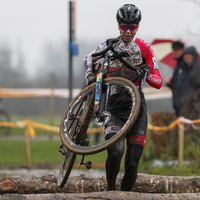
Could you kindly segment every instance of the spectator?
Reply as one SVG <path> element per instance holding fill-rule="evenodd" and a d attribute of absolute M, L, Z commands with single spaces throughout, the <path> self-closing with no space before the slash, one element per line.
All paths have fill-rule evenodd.
<path fill-rule="evenodd" d="M 184 51 L 182 46 L 183 53 L 179 58 L 177 54 L 176 60 L 178 59 L 173 75 L 170 81 L 168 76 L 164 82 L 172 89 L 173 97 L 173 106 L 175 110 L 176 117 L 182 116 L 186 118 L 191 120 L 200 119 L 200 66 L 198 62 L 198 55 L 196 49 L 193 47 L 187 47 Z M 199 132 L 194 131 L 190 125 L 185 131 L 185 135 L 190 135 L 189 139 L 197 144 L 197 140 Z M 173 140 L 172 150 L 176 156 L 177 151 L 178 135 L 174 135 Z M 174 52 L 174 58 L 176 55 Z M 197 134 L 191 134 L 195 132 Z"/>
<path fill-rule="evenodd" d="M 173 104 L 177 117 L 181 116 L 185 116 L 184 117 L 192 120 L 200 118 L 200 102 L 199 104 L 200 96 L 200 67 L 198 61 L 198 55 L 196 49 L 193 47 L 187 47 L 183 52 L 182 56 L 180 57 L 176 67 L 175 68 L 172 79 L 169 82 L 165 81 L 166 84 L 172 89 L 173 97 Z"/>
<path fill-rule="evenodd" d="M 193 47 L 189 47 L 184 50 L 183 55 L 183 61 L 181 62 L 178 76 L 176 77 L 179 84 L 177 89 L 179 90 L 179 95 L 180 95 L 179 99 L 175 100 L 176 104 L 179 104 L 179 108 L 178 112 L 179 116 L 184 116 L 184 117 L 192 120 L 199 119 L 200 117 L 200 66 L 198 62 L 198 55 L 196 49 Z"/>
<path fill-rule="evenodd" d="M 184 45 L 183 43 L 179 41 L 176 41 L 172 43 L 172 47 L 173 51 L 174 59 L 176 59 L 177 63 L 175 67 L 175 69 L 172 76 L 169 76 L 165 78 L 165 84 L 171 88 L 172 89 L 173 97 L 172 95 L 173 103 L 173 107 L 175 111 L 175 113 L 177 117 L 179 116 L 180 104 L 178 102 L 180 101 L 179 97 L 180 98 L 179 90 L 181 83 L 179 78 L 179 74 L 181 71 L 182 70 L 181 67 L 183 59 L 183 54 L 182 56 L 184 49 Z"/>

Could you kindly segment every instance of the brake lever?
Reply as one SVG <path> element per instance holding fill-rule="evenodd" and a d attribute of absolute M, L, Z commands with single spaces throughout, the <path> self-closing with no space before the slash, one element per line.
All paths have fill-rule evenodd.
<path fill-rule="evenodd" d="M 147 76 L 146 72 L 145 75 L 142 80 L 142 84 L 145 84 Z"/>

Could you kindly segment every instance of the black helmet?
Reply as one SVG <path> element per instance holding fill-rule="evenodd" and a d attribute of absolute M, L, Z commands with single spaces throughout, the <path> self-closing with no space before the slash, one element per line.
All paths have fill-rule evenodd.
<path fill-rule="evenodd" d="M 124 5 L 118 9 L 116 16 L 117 20 L 118 23 L 133 24 L 137 24 L 141 21 L 142 15 L 141 17 L 141 12 L 135 5 L 131 4 L 126 4 Z"/>

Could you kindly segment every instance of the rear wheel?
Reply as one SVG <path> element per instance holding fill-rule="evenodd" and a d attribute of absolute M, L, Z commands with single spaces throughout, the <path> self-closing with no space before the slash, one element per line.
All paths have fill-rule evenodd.
<path fill-rule="evenodd" d="M 58 179 L 58 185 L 60 188 L 64 187 L 64 186 L 68 179 L 71 171 L 73 167 L 74 161 L 75 163 L 76 154 L 71 152 L 68 150 L 64 148 L 63 151 L 63 156 L 59 172 Z"/>
<path fill-rule="evenodd" d="M 112 117 L 112 112 L 106 111 L 108 110 L 102 112 L 101 115 L 96 117 L 93 113 L 95 105 L 95 98 L 94 98 L 96 87 L 95 83 L 87 87 L 75 97 L 66 110 L 61 121 L 60 130 L 60 134 L 61 140 L 64 146 L 71 151 L 78 154 L 87 155 L 97 153 L 102 151 L 106 149 L 110 146 L 114 144 L 118 141 L 125 136 L 132 126 L 137 118 L 140 108 L 140 95 L 138 90 L 136 86 L 130 81 L 126 79 L 122 78 L 114 77 L 116 78 L 107 78 L 103 80 L 103 91 L 106 91 L 106 88 L 110 87 L 113 92 L 117 88 L 120 93 L 117 93 L 117 97 L 114 102 L 110 102 L 109 106 L 111 110 L 121 109 L 122 111 L 118 114 L 122 116 L 127 116 L 125 121 L 120 130 L 115 130 L 116 134 L 108 140 L 100 140 L 98 144 L 91 143 L 90 141 L 87 147 L 85 144 L 85 139 L 90 138 L 91 134 L 99 133 L 100 131 L 103 136 L 106 126 Z M 123 113 L 123 105 L 129 108 L 128 114 L 126 108 L 126 113 Z M 79 142 L 75 142 L 71 136 L 72 135 L 76 135 Z M 128 102 L 127 106 L 124 102 Z M 71 127 L 75 127 L 72 131 Z"/>

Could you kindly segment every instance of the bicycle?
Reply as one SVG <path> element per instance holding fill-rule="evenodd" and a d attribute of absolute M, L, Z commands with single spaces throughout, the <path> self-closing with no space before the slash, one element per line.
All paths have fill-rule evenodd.
<path fill-rule="evenodd" d="M 126 67 L 137 72 L 139 66 L 132 66 L 122 58 L 125 57 L 130 56 L 128 51 L 118 52 L 115 50 L 113 45 L 119 43 L 123 37 L 119 35 L 119 37 L 107 40 L 107 48 L 100 52 L 92 54 L 93 58 L 98 56 L 98 59 L 103 59 L 102 65 L 98 65 L 93 71 L 96 75 L 96 82 L 88 86 L 84 89 L 74 98 L 65 111 L 60 124 L 60 136 L 62 143 L 59 149 L 63 156 L 58 177 L 58 185 L 61 189 L 65 184 L 68 178 L 74 163 L 77 154 L 82 155 L 80 165 L 85 165 L 88 170 L 93 166 L 91 160 L 85 163 L 83 162 L 85 155 L 94 154 L 103 151 L 117 142 L 122 138 L 125 137 L 137 118 L 140 108 L 140 92 L 142 79 L 140 79 L 140 85 L 138 90 L 134 83 L 139 77 L 138 72 L 136 77 L 132 81 L 119 77 L 109 77 L 109 64 L 111 60 L 119 59 Z M 104 140 L 98 144 L 94 144 L 89 141 L 89 134 L 94 131 L 93 125 L 98 126 L 101 131 L 104 131 L 112 116 L 109 110 L 118 108 L 114 106 L 120 106 L 125 99 L 130 105 L 130 111 L 122 127 L 114 136 L 107 140 Z M 110 96 L 115 89 L 121 92 L 116 94 L 117 98 L 115 102 L 111 102 Z M 112 54 L 107 53 L 111 50 Z"/>
<path fill-rule="evenodd" d="M 2 99 L 0 99 L 0 122 L 11 122 L 11 119 L 9 114 L 5 110 L 1 109 L 1 103 Z M 12 127 L 4 126 L 0 126 L 0 135 L 9 135 L 11 128 Z"/>

